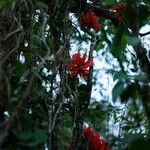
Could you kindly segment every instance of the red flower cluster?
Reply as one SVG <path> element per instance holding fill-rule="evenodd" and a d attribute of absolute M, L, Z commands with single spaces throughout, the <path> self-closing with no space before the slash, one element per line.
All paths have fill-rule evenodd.
<path fill-rule="evenodd" d="M 98 132 L 95 132 L 90 126 L 83 129 L 83 134 L 88 140 L 88 146 L 89 150 L 110 150 L 109 146 L 108 148 L 108 143 L 104 140 L 103 140 Z"/>
<path fill-rule="evenodd" d="M 114 12 L 116 16 L 117 17 L 119 22 L 122 23 L 123 21 L 123 12 L 127 6 L 127 4 L 125 3 L 116 3 L 112 5 L 110 9 L 110 11 Z"/>
<path fill-rule="evenodd" d="M 101 25 L 99 23 L 99 16 L 96 16 L 94 11 L 91 9 L 88 10 L 83 12 L 82 12 L 79 18 L 79 22 L 81 26 L 87 27 L 95 29 L 100 29 L 101 27 Z"/>
<path fill-rule="evenodd" d="M 78 73 L 80 76 L 88 75 L 89 71 L 88 67 L 90 67 L 93 63 L 93 58 L 90 58 L 87 62 L 86 59 L 86 54 L 85 52 L 82 58 L 79 53 L 77 53 L 73 55 L 69 64 L 68 65 L 69 70 L 72 77 L 77 77 Z"/>

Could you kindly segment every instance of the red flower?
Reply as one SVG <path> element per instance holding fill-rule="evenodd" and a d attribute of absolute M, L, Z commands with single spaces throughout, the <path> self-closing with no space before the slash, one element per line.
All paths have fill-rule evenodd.
<path fill-rule="evenodd" d="M 71 60 L 70 63 L 69 65 L 68 63 L 68 66 L 70 73 L 72 77 L 77 77 L 78 73 L 80 76 L 88 75 L 89 73 L 89 69 L 86 68 L 90 67 L 93 63 L 93 58 L 92 58 L 87 61 L 86 60 L 86 54 L 85 52 L 82 58 L 79 53 L 77 53 L 73 55 Z"/>
<path fill-rule="evenodd" d="M 101 25 L 99 23 L 99 16 L 96 16 L 94 11 L 91 9 L 88 10 L 83 12 L 82 12 L 79 18 L 80 25 L 82 26 L 91 28 L 96 29 L 100 29 L 101 27 Z"/>
<path fill-rule="evenodd" d="M 84 128 L 83 130 L 83 134 L 88 140 L 88 146 L 89 150 L 110 150 L 110 149 L 107 142 L 101 138 L 100 134 L 99 133 L 95 131 L 89 126 L 89 127 Z"/>
<path fill-rule="evenodd" d="M 103 150 L 102 147 L 102 145 L 99 133 L 97 132 L 93 132 L 93 134 L 89 137 L 88 142 L 88 146 L 90 150 Z"/>
<path fill-rule="evenodd" d="M 101 147 L 102 150 L 110 150 L 108 144 L 105 140 L 101 139 L 102 146 Z"/>
<path fill-rule="evenodd" d="M 119 23 L 122 23 L 124 19 L 123 16 L 123 12 L 127 6 L 127 4 L 125 3 L 116 3 L 112 5 L 110 9 L 110 11 L 113 11 L 118 19 Z"/>
<path fill-rule="evenodd" d="M 83 135 L 86 137 L 88 137 L 92 135 L 93 133 L 93 129 L 89 126 L 83 129 Z"/>

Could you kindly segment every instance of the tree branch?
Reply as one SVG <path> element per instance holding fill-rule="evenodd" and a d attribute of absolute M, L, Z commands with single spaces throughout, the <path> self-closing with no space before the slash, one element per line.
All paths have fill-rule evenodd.
<path fill-rule="evenodd" d="M 87 106 L 89 105 L 91 97 L 92 86 L 93 72 L 93 64 L 89 69 L 89 74 L 87 80 L 87 84 L 88 94 L 87 101 L 88 105 Z M 96 41 L 96 36 L 93 36 L 92 39 L 93 39 L 91 43 L 89 54 L 89 59 L 92 58 L 93 58 L 93 52 Z"/>
<path fill-rule="evenodd" d="M 80 0 L 80 4 L 79 1 L 76 1 L 75 5 L 71 7 L 70 11 L 74 13 L 80 12 L 85 10 L 88 9 L 93 9 L 95 12 L 97 16 L 102 17 L 106 19 L 108 19 L 112 21 L 114 25 L 118 26 L 119 23 L 117 18 L 115 14 L 116 13 L 111 12 L 110 10 L 106 8 L 102 5 L 97 5 L 93 3 L 87 3 L 83 0 Z"/>

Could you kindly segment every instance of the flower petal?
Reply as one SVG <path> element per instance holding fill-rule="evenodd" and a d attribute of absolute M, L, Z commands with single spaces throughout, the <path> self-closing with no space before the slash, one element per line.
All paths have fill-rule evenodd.
<path fill-rule="evenodd" d="M 89 27 L 95 29 L 100 29 L 101 27 L 101 25 L 99 23 L 99 16 L 96 16 L 95 12 L 93 11 L 95 10 L 90 9 L 86 11 L 81 13 L 80 17 L 79 18 L 79 22 L 81 26 Z"/>
<path fill-rule="evenodd" d="M 82 63 L 82 60 L 80 54 L 81 53 L 77 53 L 73 55 L 72 58 L 72 63 L 79 65 L 83 64 Z"/>
<path fill-rule="evenodd" d="M 82 59 L 82 63 L 85 63 L 86 57 L 86 51 L 83 55 Z"/>
<path fill-rule="evenodd" d="M 93 63 L 93 58 L 91 58 L 86 62 L 84 63 L 83 68 L 87 68 L 91 66 Z"/>
<path fill-rule="evenodd" d="M 93 130 L 90 125 L 89 126 L 84 128 L 83 130 L 83 134 L 85 137 L 89 137 L 92 133 L 93 135 Z"/>

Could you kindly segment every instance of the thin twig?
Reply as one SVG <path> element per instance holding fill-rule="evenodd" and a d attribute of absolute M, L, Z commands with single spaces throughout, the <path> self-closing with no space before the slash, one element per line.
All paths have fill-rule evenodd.
<path fill-rule="evenodd" d="M 35 77 L 35 75 L 32 75 L 29 82 L 28 86 L 25 92 L 24 93 L 22 100 L 20 101 L 14 110 L 13 114 L 11 118 L 8 122 L 5 128 L 5 131 L 8 131 L 10 128 L 14 119 L 18 114 L 20 109 L 23 108 L 26 103 L 27 103 L 28 99 L 29 98 L 27 98 L 33 85 Z"/>
<path fill-rule="evenodd" d="M 5 41 L 10 37 L 15 34 L 23 30 L 23 29 L 22 25 L 21 27 L 8 34 L 7 35 L 4 39 L 3 41 Z"/>
<path fill-rule="evenodd" d="M 59 102 L 59 106 L 56 112 L 55 111 L 55 115 L 54 115 L 51 129 L 51 132 L 54 130 L 58 116 L 59 115 L 63 105 L 64 101 L 64 96 L 65 95 L 61 94 L 62 95 L 62 99 L 60 103 Z"/>
<path fill-rule="evenodd" d="M 92 86 L 93 72 L 93 64 L 89 69 L 89 74 L 87 80 L 87 81 L 88 95 L 87 100 L 88 104 L 90 102 L 91 94 Z M 92 58 L 93 58 L 93 52 L 96 41 L 96 36 L 93 36 L 92 39 L 93 39 L 91 43 L 89 54 L 89 59 Z"/>
<path fill-rule="evenodd" d="M 9 52 L 4 58 L 4 60 L 3 58 L 0 62 L 0 66 L 2 66 L 5 62 L 10 56 L 10 55 L 16 51 L 19 47 L 20 42 L 22 35 L 22 33 L 21 33 L 18 38 L 17 41 L 17 43 L 15 47 L 10 51 Z"/>
<path fill-rule="evenodd" d="M 7 35 L 4 39 L 3 41 L 5 41 L 10 37 L 15 34 L 21 31 L 23 31 L 23 27 L 17 19 L 15 15 L 13 15 L 13 17 L 16 23 L 18 24 L 19 28 L 18 28 L 10 33 L 8 34 Z"/>
<path fill-rule="evenodd" d="M 50 49 L 46 41 L 45 34 L 46 24 L 47 26 L 48 15 L 44 14 L 43 16 L 44 20 L 42 26 L 42 40 L 44 45 L 48 51 L 49 53 L 50 51 Z"/>

